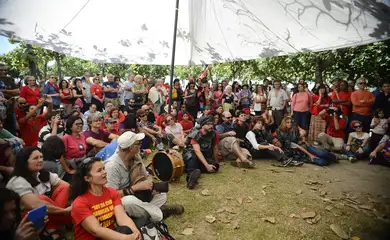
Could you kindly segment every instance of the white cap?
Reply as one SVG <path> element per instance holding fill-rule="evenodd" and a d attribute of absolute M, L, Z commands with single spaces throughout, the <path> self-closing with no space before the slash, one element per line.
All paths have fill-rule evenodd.
<path fill-rule="evenodd" d="M 136 134 L 136 133 L 130 131 L 126 131 L 128 132 L 124 132 L 118 139 L 117 141 L 119 149 L 126 149 L 133 145 L 136 141 L 142 140 L 145 136 L 145 134 L 143 133 Z"/>

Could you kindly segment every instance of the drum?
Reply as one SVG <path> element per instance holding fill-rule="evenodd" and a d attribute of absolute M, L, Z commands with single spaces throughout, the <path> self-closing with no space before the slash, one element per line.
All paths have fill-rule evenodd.
<path fill-rule="evenodd" d="M 162 181 L 168 181 L 179 180 L 184 171 L 184 162 L 182 158 L 182 154 L 175 150 L 171 149 L 165 151 L 161 151 L 156 153 L 152 160 L 152 170 L 157 178 Z"/>

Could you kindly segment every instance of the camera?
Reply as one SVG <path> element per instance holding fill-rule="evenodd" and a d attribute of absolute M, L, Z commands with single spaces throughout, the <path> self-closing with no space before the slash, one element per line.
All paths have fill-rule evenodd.
<path fill-rule="evenodd" d="M 329 115 L 330 115 L 334 114 L 335 110 L 332 108 L 327 108 L 326 110 Z"/>
<path fill-rule="evenodd" d="M 60 109 L 53 110 L 53 112 L 55 115 L 59 115 L 61 119 L 66 119 L 66 117 L 67 117 L 65 113 L 65 109 L 63 108 L 58 108 Z"/>

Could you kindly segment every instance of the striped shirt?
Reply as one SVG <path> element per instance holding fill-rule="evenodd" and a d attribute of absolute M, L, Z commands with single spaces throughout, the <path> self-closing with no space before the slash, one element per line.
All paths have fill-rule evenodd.
<path fill-rule="evenodd" d="M 46 124 L 39 132 L 38 137 L 38 142 L 37 146 L 40 148 L 42 148 L 43 143 L 45 142 L 47 138 L 51 136 L 52 129 L 51 128 L 50 124 Z M 57 128 L 57 136 L 60 138 L 62 138 L 64 134 L 64 130 L 65 130 L 63 126 L 61 125 L 60 124 Z"/>

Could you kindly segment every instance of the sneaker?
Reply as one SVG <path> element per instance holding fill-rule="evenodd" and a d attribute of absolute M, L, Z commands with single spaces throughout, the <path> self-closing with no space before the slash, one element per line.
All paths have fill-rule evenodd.
<path fill-rule="evenodd" d="M 198 169 L 194 169 L 196 170 L 192 171 L 188 177 L 187 184 L 187 188 L 190 189 L 194 189 L 195 187 L 198 183 L 199 178 L 201 174 L 201 171 Z"/>
<path fill-rule="evenodd" d="M 284 160 L 283 159 L 282 163 L 284 167 L 286 167 L 290 165 L 290 164 L 293 160 L 293 158 L 289 158 Z"/>
<path fill-rule="evenodd" d="M 299 167 L 297 166 L 301 166 L 305 163 L 303 162 L 294 160 L 290 162 L 289 165 L 292 166 Z"/>
<path fill-rule="evenodd" d="M 164 205 L 160 208 L 163 213 L 163 217 L 164 219 L 172 215 L 181 215 L 184 211 L 184 207 L 182 205 L 178 204 L 172 204 L 168 205 Z"/>
<path fill-rule="evenodd" d="M 354 163 L 358 160 L 354 157 L 348 157 L 348 160 L 352 163 Z"/>

